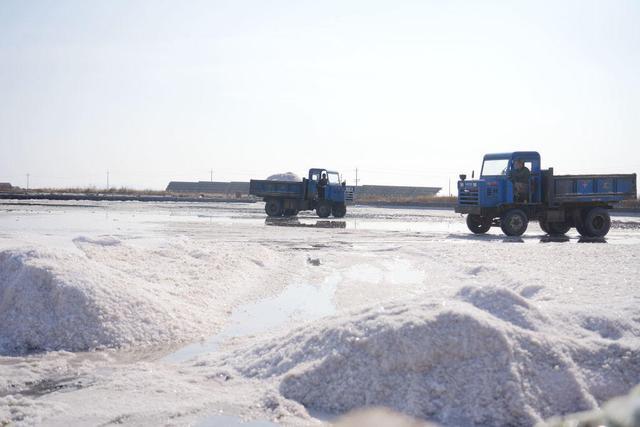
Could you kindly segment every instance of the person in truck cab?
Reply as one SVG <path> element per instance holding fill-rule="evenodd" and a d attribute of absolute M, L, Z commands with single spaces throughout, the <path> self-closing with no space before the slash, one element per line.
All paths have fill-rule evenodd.
<path fill-rule="evenodd" d="M 328 184 L 328 180 L 326 172 L 322 172 L 321 178 L 320 179 L 318 183 L 318 195 L 320 199 L 324 199 L 325 197 L 325 188 Z"/>
<path fill-rule="evenodd" d="M 515 201 L 519 203 L 525 202 L 528 200 L 529 186 L 530 175 L 530 171 L 524 164 L 524 159 L 516 159 L 514 163 L 514 170 L 510 172 L 509 179 L 513 182 L 514 186 L 514 191 Z"/>

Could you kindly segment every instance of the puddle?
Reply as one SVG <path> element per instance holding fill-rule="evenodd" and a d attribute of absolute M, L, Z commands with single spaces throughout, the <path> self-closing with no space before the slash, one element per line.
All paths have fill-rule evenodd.
<path fill-rule="evenodd" d="M 341 277 L 338 273 L 328 276 L 321 285 L 297 284 L 288 286 L 280 295 L 242 306 L 234 310 L 227 326 L 218 334 L 207 340 L 190 344 L 167 356 L 163 360 L 169 362 L 177 363 L 185 361 L 199 355 L 215 352 L 226 339 L 258 334 L 271 331 L 288 323 L 295 320 L 305 321 L 318 319 L 335 313 L 336 309 L 333 303 L 333 297 Z"/>

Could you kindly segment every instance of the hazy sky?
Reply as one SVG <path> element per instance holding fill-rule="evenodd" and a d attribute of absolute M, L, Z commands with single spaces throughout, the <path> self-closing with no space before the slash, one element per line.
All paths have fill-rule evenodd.
<path fill-rule="evenodd" d="M 558 173 L 640 173 L 640 1 L 370 1 L 240 1 L 85 1 L 49 1 L 1 0 L 0 9 L 0 180 L 25 187 L 28 172 L 31 187 L 106 186 L 106 171 L 110 170 L 110 185 L 163 189 L 169 180 L 209 180 L 211 168 L 215 180 L 246 180 L 289 170 L 303 175 L 312 166 L 338 169 L 351 184 L 358 166 L 361 183 L 447 186 L 461 172 L 478 171 L 484 152 L 540 150 L 544 166 L 554 166 Z"/>

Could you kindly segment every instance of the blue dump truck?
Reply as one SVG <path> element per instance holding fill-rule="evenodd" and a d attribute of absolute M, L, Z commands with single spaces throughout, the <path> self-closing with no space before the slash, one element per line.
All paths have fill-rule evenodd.
<path fill-rule="evenodd" d="M 307 210 L 315 210 L 319 218 L 326 218 L 332 215 L 337 218 L 343 218 L 346 214 L 345 182 L 340 182 L 340 175 L 336 172 L 320 168 L 311 168 L 307 177 L 300 182 L 265 180 L 250 180 L 250 187 L 249 194 L 262 198 L 265 202 L 265 211 L 269 217 L 294 216 L 300 211 Z"/>
<path fill-rule="evenodd" d="M 465 175 L 461 175 L 458 184 L 458 197 L 455 212 L 467 214 L 466 222 L 469 229 L 476 234 L 486 233 L 492 226 L 499 226 L 507 236 L 520 236 L 526 231 L 529 221 L 537 219 L 542 230 L 549 234 L 564 234 L 574 226 L 583 237 L 604 237 L 609 231 L 611 223 L 608 211 L 615 204 L 623 200 L 637 198 L 636 174 L 616 175 L 554 175 L 553 168 L 542 170 L 539 152 L 519 152 L 492 154 L 485 155 L 479 180 L 467 180 Z M 520 160 L 530 173 L 521 174 Z M 515 176 L 519 176 L 520 181 L 516 182 Z"/>

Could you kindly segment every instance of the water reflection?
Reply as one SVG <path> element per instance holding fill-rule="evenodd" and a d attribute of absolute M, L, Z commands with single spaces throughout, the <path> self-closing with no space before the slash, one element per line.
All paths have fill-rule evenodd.
<path fill-rule="evenodd" d="M 524 239 L 522 237 L 516 236 L 505 236 L 507 237 L 503 237 L 502 242 L 505 243 L 524 243 Z"/>
<path fill-rule="evenodd" d="M 607 240 L 603 237 L 587 237 L 581 236 L 578 241 L 578 243 L 607 243 Z"/>
<path fill-rule="evenodd" d="M 564 243 L 571 242 L 571 238 L 566 235 L 544 235 L 540 240 L 541 243 Z M 607 240 L 603 237 L 590 237 L 580 236 L 577 241 L 577 243 L 607 243 Z"/>
<path fill-rule="evenodd" d="M 540 242 L 543 243 L 563 243 L 570 242 L 570 237 L 565 235 L 545 235 L 540 238 Z"/>
<path fill-rule="evenodd" d="M 346 228 L 346 221 L 328 220 L 318 220 L 314 222 L 302 222 L 297 218 L 265 218 L 265 224 L 270 226 L 291 227 L 300 227 L 323 228 Z"/>

